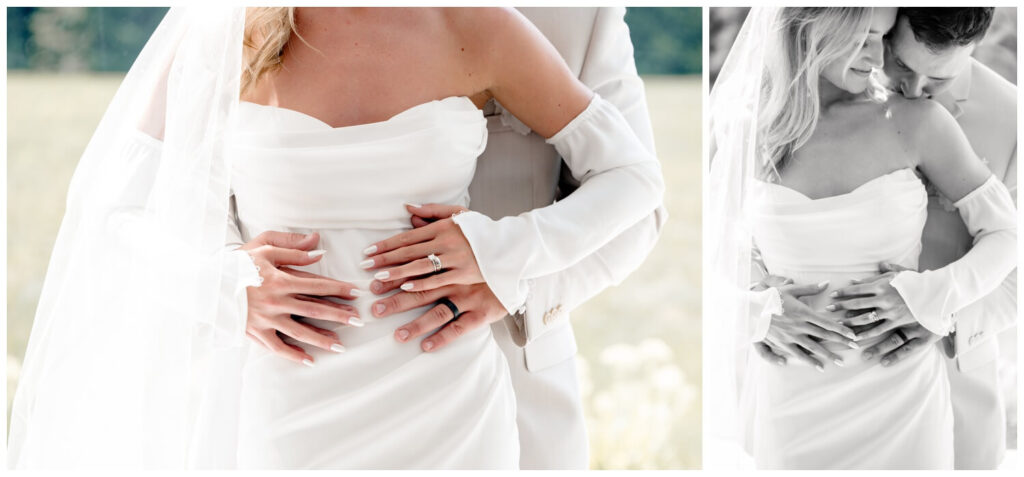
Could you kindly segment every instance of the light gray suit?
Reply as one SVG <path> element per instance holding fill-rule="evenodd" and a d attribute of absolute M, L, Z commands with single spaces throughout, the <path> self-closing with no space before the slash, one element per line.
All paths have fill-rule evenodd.
<path fill-rule="evenodd" d="M 1000 332 L 1013 327 L 1016 319 L 1016 271 L 998 289 L 983 299 L 956 313 L 954 344 L 957 356 L 948 362 L 955 426 L 955 469 L 995 469 L 1003 459 L 1006 437 L 1006 417 L 997 374 L 999 349 L 996 337 Z M 1016 152 L 1017 146 L 1016 87 L 973 58 L 967 71 L 956 78 L 952 88 L 935 98 L 953 114 L 976 153 L 1007 187 L 1016 201 Z M 972 245 L 972 239 L 958 213 L 943 199 L 930 193 L 928 217 L 922 239 L 923 246 L 920 263 L 922 269 L 937 269 L 963 256 Z"/>
<path fill-rule="evenodd" d="M 495 337 L 508 358 L 517 399 L 522 469 L 568 469 L 588 467 L 587 440 L 575 367 L 576 346 L 567 312 L 634 271 L 653 247 L 667 214 L 660 208 L 597 251 L 564 271 L 531 280 L 530 294 L 523 312 L 492 325 Z M 624 8 L 520 8 L 521 12 L 547 37 L 580 80 L 619 109 L 642 142 L 653 152 L 653 138 L 642 83 L 636 72 Z M 470 187 L 471 209 L 495 219 L 547 206 L 576 187 L 554 148 L 495 103 L 486 107 L 489 135 L 487 148 L 478 161 L 475 177 Z"/>

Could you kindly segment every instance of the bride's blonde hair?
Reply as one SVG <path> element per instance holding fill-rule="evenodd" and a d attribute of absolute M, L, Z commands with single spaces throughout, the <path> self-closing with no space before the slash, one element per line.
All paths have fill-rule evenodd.
<path fill-rule="evenodd" d="M 819 115 L 819 80 L 822 69 L 831 62 L 845 58 L 852 62 L 869 30 L 873 8 L 835 7 L 788 7 L 780 9 L 774 40 L 767 42 L 765 55 L 758 120 L 758 133 L 760 149 L 764 161 L 763 176 L 778 175 L 790 155 L 808 141 L 816 127 Z"/>
<path fill-rule="evenodd" d="M 293 34 L 305 43 L 304 39 L 296 32 L 295 13 L 296 7 L 251 7 L 246 9 L 246 13 L 243 38 L 243 70 L 241 78 L 241 92 L 245 93 L 248 89 L 255 85 L 264 74 L 274 71 L 281 67 L 281 57 L 288 42 Z"/>

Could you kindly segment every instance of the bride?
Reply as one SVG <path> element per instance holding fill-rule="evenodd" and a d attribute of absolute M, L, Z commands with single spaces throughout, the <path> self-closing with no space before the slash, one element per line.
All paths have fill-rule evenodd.
<path fill-rule="evenodd" d="M 951 313 L 992 291 L 1013 268 L 1016 246 L 1015 210 L 1008 193 L 972 151 L 954 119 L 939 104 L 883 94 L 871 75 L 882 66 L 883 37 L 895 22 L 896 8 L 786 8 L 752 9 L 712 95 L 713 157 L 711 177 L 714 290 L 728 306 L 716 308 L 726 323 L 713 329 L 721 343 L 741 337 L 744 352 L 734 359 L 741 378 L 737 391 L 744 414 L 738 424 L 758 467 L 780 469 L 952 469 L 953 422 L 944 360 L 936 347 L 889 368 L 863 358 L 859 350 L 875 344 L 888 324 L 907 312 L 936 335 L 949 333 Z M 906 271 L 870 281 L 884 260 L 917 271 L 927 201 L 924 179 L 955 202 L 976 241 L 973 249 L 960 260 L 944 268 L 926 272 Z M 749 352 L 757 341 L 785 358 L 781 367 Z M 738 294 L 733 290 L 757 282 L 752 291 Z"/>
<path fill-rule="evenodd" d="M 33 329 L 12 416 L 11 467 L 516 468 L 518 457 L 514 401 L 507 365 L 487 326 L 429 354 L 414 340 L 398 339 L 395 329 L 423 313 L 422 308 L 382 319 L 371 318 L 368 290 L 373 277 L 435 275 L 411 282 L 418 292 L 446 285 L 485 282 L 473 255 L 458 251 L 463 229 L 494 240 L 537 241 L 565 254 L 510 255 L 523 276 L 489 278 L 523 280 L 570 265 L 658 207 L 662 186 L 658 167 L 617 111 L 578 82 L 543 36 L 512 9 L 259 8 L 171 10 L 130 71 L 78 166 Z M 491 99 L 498 102 L 556 147 L 584 184 L 565 201 L 509 220 L 493 221 L 469 211 L 404 235 L 417 204 L 469 204 L 468 187 L 488 134 L 480 108 Z M 395 236 L 419 251 L 384 269 L 365 262 L 376 246 Z M 553 221 L 568 214 L 572 223 Z"/>

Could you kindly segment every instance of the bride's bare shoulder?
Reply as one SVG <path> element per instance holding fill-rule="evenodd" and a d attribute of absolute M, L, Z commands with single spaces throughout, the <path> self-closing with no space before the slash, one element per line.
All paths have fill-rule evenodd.
<path fill-rule="evenodd" d="M 892 120 L 897 129 L 903 137 L 914 142 L 923 138 L 935 138 L 936 132 L 949 130 L 958 126 L 952 114 L 936 101 L 925 99 L 908 99 L 898 94 L 892 94 L 886 100 L 884 104 L 885 115 Z"/>

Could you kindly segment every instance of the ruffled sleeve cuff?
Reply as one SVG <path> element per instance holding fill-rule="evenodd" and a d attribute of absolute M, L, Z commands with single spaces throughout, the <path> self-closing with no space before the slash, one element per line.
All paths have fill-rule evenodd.
<path fill-rule="evenodd" d="M 782 298 L 778 289 L 773 287 L 760 291 L 749 291 L 750 297 L 751 322 L 749 338 L 751 342 L 760 342 L 766 339 L 771 322 L 772 317 L 783 314 Z"/>

